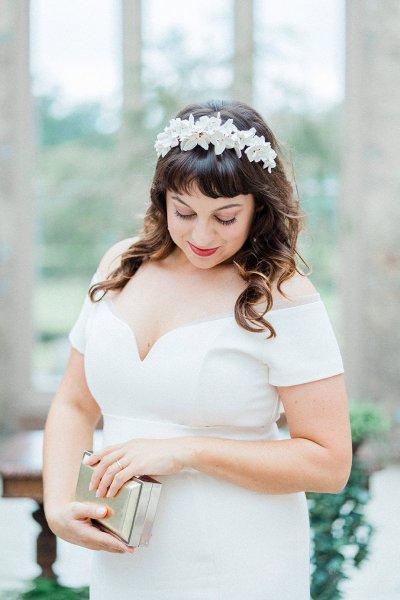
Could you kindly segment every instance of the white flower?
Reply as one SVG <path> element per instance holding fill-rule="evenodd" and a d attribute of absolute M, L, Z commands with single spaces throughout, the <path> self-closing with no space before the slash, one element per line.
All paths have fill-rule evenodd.
<path fill-rule="evenodd" d="M 217 117 L 211 117 L 203 116 L 198 119 L 196 126 L 202 131 L 206 131 L 212 134 L 216 130 L 221 128 L 221 123 L 220 114 L 219 112 Z"/>
<path fill-rule="evenodd" d="M 231 118 L 222 123 L 219 111 L 216 117 L 201 116 L 195 123 L 192 113 L 189 118 L 183 120 L 179 118 L 171 119 L 169 124 L 162 133 L 158 134 L 154 145 L 158 156 L 164 157 L 170 149 L 179 145 L 182 151 L 188 151 L 199 145 L 207 151 L 212 143 L 216 155 L 222 154 L 225 149 L 235 149 L 237 156 L 241 159 L 243 149 L 247 146 L 245 152 L 250 162 L 256 162 L 263 161 L 263 168 L 267 168 L 271 174 L 271 168 L 276 166 L 275 159 L 277 154 L 271 147 L 270 142 L 266 142 L 264 136 L 257 136 L 255 127 L 248 130 L 238 130 Z"/>
<path fill-rule="evenodd" d="M 249 145 L 245 152 L 250 162 L 256 162 L 263 161 L 263 168 L 268 168 L 269 173 L 271 173 L 271 168 L 276 166 L 274 159 L 277 155 L 275 151 L 272 148 L 270 142 L 265 142 L 264 136 L 255 136 L 251 141 L 251 145 Z"/>
<path fill-rule="evenodd" d="M 256 131 L 254 127 L 249 130 L 235 130 L 230 137 L 230 143 L 229 148 L 234 148 L 239 159 L 242 155 L 241 149 L 242 151 L 245 146 L 249 144 L 254 137 Z"/>
<path fill-rule="evenodd" d="M 170 149 L 178 145 L 178 136 L 172 132 L 169 128 L 165 128 L 164 132 L 158 134 L 157 139 L 154 145 L 157 152 L 158 156 L 165 156 Z"/>
<path fill-rule="evenodd" d="M 221 129 L 216 131 L 210 137 L 211 142 L 214 146 L 216 156 L 217 155 L 222 154 L 222 153 L 225 149 L 230 147 L 229 144 L 229 139 Z"/>

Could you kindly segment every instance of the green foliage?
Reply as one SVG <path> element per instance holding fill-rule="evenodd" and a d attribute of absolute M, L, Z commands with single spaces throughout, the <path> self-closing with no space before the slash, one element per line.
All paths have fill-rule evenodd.
<path fill-rule="evenodd" d="M 353 463 L 348 483 L 340 493 L 334 494 L 307 492 L 306 495 L 309 506 L 310 522 L 313 539 L 313 552 L 311 560 L 314 569 L 312 574 L 311 595 L 316 600 L 336 600 L 344 597 L 339 587 L 341 582 L 349 578 L 347 572 L 352 568 L 359 568 L 368 555 L 370 541 L 375 528 L 367 522 L 364 512 L 365 507 L 370 499 L 369 484 L 370 471 L 367 464 L 358 457 L 356 449 L 372 435 L 382 435 L 389 426 L 388 418 L 383 412 L 367 403 L 355 403 L 350 405 L 350 418 L 353 441 Z"/>
<path fill-rule="evenodd" d="M 281 109 L 270 116 L 269 121 L 274 132 L 278 139 L 284 155 L 289 165 L 293 164 L 293 172 L 291 176 L 295 179 L 302 208 L 306 215 L 305 228 L 301 233 L 299 239 L 299 248 L 301 253 L 312 268 L 312 280 L 324 296 L 333 294 L 335 289 L 335 277 L 338 267 L 337 262 L 338 224 L 338 199 L 340 168 L 340 161 L 342 104 L 338 104 L 320 113 L 294 111 L 288 108 Z"/>
<path fill-rule="evenodd" d="M 368 470 L 358 459 L 354 457 L 350 478 L 345 488 L 338 494 L 310 493 L 306 494 L 309 504 L 310 522 L 313 534 L 313 553 L 311 563 L 315 567 L 312 575 L 311 596 L 317 600 L 335 600 L 343 597 L 340 591 L 340 583 L 347 578 L 346 571 L 350 566 L 359 567 L 368 554 L 368 547 L 373 529 L 371 525 L 367 523 L 364 514 L 364 508 L 370 498 L 368 487 Z"/>
<path fill-rule="evenodd" d="M 341 105 L 336 105 L 321 113 L 295 112 L 291 110 L 280 109 L 271 116 L 271 124 L 279 140 L 284 140 L 284 149 L 293 152 L 296 169 L 300 177 L 311 176 L 319 180 L 337 175 L 340 169 L 341 123 Z"/>
<path fill-rule="evenodd" d="M 112 187 L 115 176 L 110 158 L 110 148 L 92 148 L 72 143 L 66 143 L 51 149 L 44 149 L 39 157 L 37 187 L 41 190 L 37 202 L 37 206 L 40 217 L 38 224 L 38 233 L 39 261 L 43 278 L 86 273 L 90 273 L 93 265 L 96 265 L 105 247 L 115 240 L 113 225 L 114 217 L 118 210 Z"/>
<path fill-rule="evenodd" d="M 82 142 L 86 145 L 97 146 L 108 146 L 110 136 L 99 131 L 99 125 L 103 111 L 101 103 L 97 102 L 85 103 L 66 109 L 61 109 L 59 105 L 61 101 L 58 91 L 54 91 L 35 97 L 35 112 L 36 130 L 38 134 L 38 143 L 39 147 L 53 147 L 67 142 L 76 141 Z"/>
<path fill-rule="evenodd" d="M 361 443 L 372 437 L 382 437 L 390 428 L 390 418 L 379 409 L 376 405 L 366 402 L 361 403 L 355 403 L 349 406 L 350 413 L 351 431 L 352 435 L 353 447 L 357 448 Z"/>
<path fill-rule="evenodd" d="M 0 599 L 9 600 L 89 600 L 89 588 L 87 587 L 72 588 L 61 585 L 55 580 L 39 576 L 32 580 L 28 589 L 24 591 L 10 591 L 8 590 L 0 594 Z"/>

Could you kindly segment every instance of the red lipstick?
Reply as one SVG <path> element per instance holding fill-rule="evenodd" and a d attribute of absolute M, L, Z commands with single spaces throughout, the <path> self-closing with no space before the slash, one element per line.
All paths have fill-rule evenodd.
<path fill-rule="evenodd" d="M 209 256 L 213 254 L 217 251 L 219 247 L 206 249 L 202 249 L 195 246 L 189 242 L 188 243 L 194 253 L 200 256 Z"/>

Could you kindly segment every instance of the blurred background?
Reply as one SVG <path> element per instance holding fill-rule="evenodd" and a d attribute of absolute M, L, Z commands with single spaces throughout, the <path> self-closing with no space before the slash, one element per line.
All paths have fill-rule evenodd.
<path fill-rule="evenodd" d="M 17 432 L 40 432 L 71 349 L 67 336 L 77 316 L 91 277 L 103 253 L 115 242 L 138 233 L 149 198 L 149 188 L 156 161 L 153 145 L 157 135 L 184 104 L 214 98 L 238 99 L 250 103 L 263 115 L 290 157 L 307 224 L 300 238 L 299 250 L 313 270 L 311 278 L 327 306 L 342 352 L 349 398 L 355 407 L 353 428 L 357 449 L 368 475 L 364 483 L 366 517 L 375 523 L 376 535 L 372 536 L 369 560 L 354 562 L 349 581 L 343 583 L 343 598 L 389 600 L 400 597 L 400 581 L 393 557 L 399 541 L 400 525 L 392 519 L 400 498 L 400 358 L 400 330 L 398 318 L 400 278 L 400 172 L 398 168 L 400 109 L 400 3 L 396 0 L 373 2 L 358 0 L 202 0 L 145 0 L 0 0 L 0 441 L 4 440 L 3 497 L 0 503 L 3 548 L 10 543 L 8 558 L 0 568 L 3 588 L 41 572 L 35 559 L 38 528 L 29 515 L 41 503 L 38 489 L 21 492 L 29 457 L 39 457 L 39 438 L 19 437 L 10 451 L 9 442 Z M 86 551 L 59 542 L 56 570 L 63 582 L 80 585 L 87 583 Z M 7 492 L 6 478 L 17 447 L 24 467 L 17 492 Z M 339 597 L 325 592 L 315 596 L 323 600 Z M 39 469 L 35 462 L 32 477 L 38 478 Z"/>

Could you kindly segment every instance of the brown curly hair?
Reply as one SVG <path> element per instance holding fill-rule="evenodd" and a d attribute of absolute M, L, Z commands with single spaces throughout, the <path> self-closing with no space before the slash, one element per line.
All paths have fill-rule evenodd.
<path fill-rule="evenodd" d="M 262 317 L 272 308 L 273 302 L 270 284 L 277 279 L 277 290 L 287 298 L 281 288 L 282 283 L 297 273 L 305 275 L 296 267 L 295 254 L 308 266 L 296 249 L 298 235 L 303 225 L 305 215 L 300 210 L 299 202 L 285 171 L 283 151 L 274 135 L 258 112 L 245 103 L 236 101 L 212 100 L 203 103 L 188 105 L 175 116 L 186 120 L 191 113 L 197 119 L 203 115 L 216 116 L 219 111 L 222 122 L 231 118 L 239 130 L 256 129 L 257 135 L 263 136 L 277 153 L 276 164 L 271 173 L 264 169 L 261 162 L 250 162 L 245 154 L 238 158 L 234 149 L 225 149 L 220 156 L 197 145 L 191 151 L 181 151 L 179 146 L 172 148 L 165 156 L 158 159 L 150 191 L 150 201 L 138 239 L 121 256 L 120 265 L 108 274 L 107 279 L 91 286 L 88 293 L 92 301 L 100 300 L 108 290 L 122 289 L 146 259 L 160 260 L 168 256 L 176 246 L 167 229 L 166 190 L 189 194 L 193 183 L 204 195 L 214 198 L 252 194 L 255 201 L 255 212 L 247 240 L 232 258 L 232 262 L 248 285 L 235 302 L 235 319 L 240 326 L 251 332 L 270 331 L 268 338 L 276 336 L 275 328 Z M 261 314 L 252 307 L 262 301 L 266 301 L 266 310 Z M 95 300 L 95 292 L 104 289 L 103 296 Z"/>

